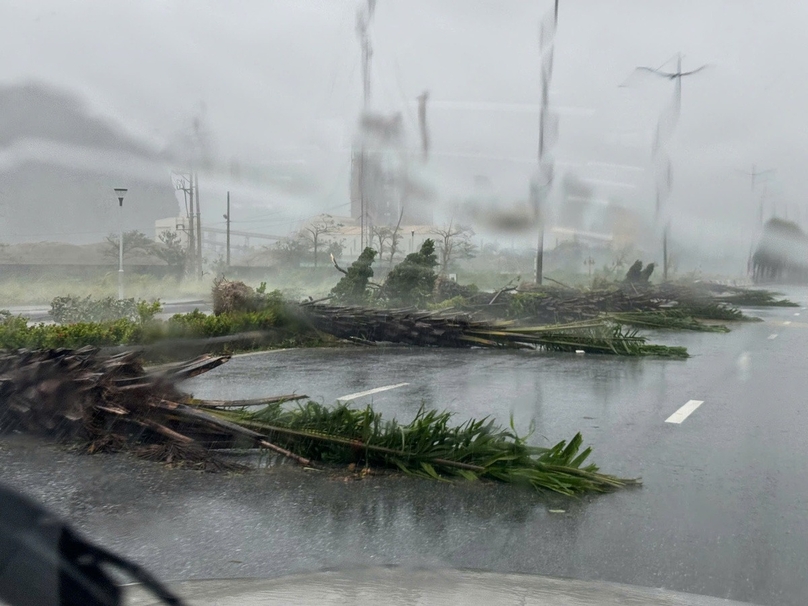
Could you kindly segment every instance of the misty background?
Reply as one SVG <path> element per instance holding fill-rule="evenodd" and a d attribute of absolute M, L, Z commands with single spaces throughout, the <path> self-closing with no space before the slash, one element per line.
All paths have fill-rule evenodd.
<path fill-rule="evenodd" d="M 127 227 L 153 234 L 155 219 L 180 214 L 169 172 L 191 162 L 201 165 L 200 194 L 204 226 L 222 226 L 226 190 L 232 191 L 234 228 L 284 236 L 316 213 L 348 215 L 351 148 L 362 103 L 360 56 L 355 30 L 358 1 L 308 0 L 243 1 L 43 2 L 7 1 L 0 10 L 0 48 L 7 60 L 0 65 L 0 242 L 40 241 L 95 242 L 118 227 L 113 187 L 129 187 L 125 210 Z M 681 115 L 667 147 L 673 168 L 673 188 L 667 203 L 675 242 L 708 255 L 737 257 L 740 272 L 759 229 L 758 208 L 761 192 L 750 193 L 750 166 L 777 170 L 767 181 L 764 213 L 801 221 L 808 218 L 803 199 L 808 61 L 802 47 L 808 24 L 808 5 L 799 1 L 690 1 L 670 2 L 561 0 L 550 101 L 560 117 L 558 141 L 553 150 L 558 184 L 567 175 L 586 185 L 593 199 L 620 204 L 641 214 L 652 225 L 655 193 L 651 151 L 657 119 L 673 97 L 672 81 L 631 76 L 636 66 L 675 68 L 674 55 L 681 51 L 685 71 L 708 63 L 709 69 L 683 80 Z M 403 115 L 406 148 L 419 155 L 416 96 L 428 89 L 431 153 L 423 175 L 436 192 L 435 224 L 451 220 L 459 202 L 483 188 L 497 204 L 525 200 L 537 162 L 539 82 L 538 22 L 552 7 L 552 0 L 378 0 L 372 27 L 372 110 Z M 533 232 L 503 236 L 507 241 L 536 242 Z"/>

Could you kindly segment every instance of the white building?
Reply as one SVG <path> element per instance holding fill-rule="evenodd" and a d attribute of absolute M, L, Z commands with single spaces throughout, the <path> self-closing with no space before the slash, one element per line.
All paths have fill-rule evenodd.
<path fill-rule="evenodd" d="M 155 221 L 155 241 L 160 241 L 160 236 L 167 232 L 175 232 L 179 237 L 179 241 L 182 246 L 188 246 L 188 234 L 187 225 L 188 219 L 184 217 L 169 217 Z"/>

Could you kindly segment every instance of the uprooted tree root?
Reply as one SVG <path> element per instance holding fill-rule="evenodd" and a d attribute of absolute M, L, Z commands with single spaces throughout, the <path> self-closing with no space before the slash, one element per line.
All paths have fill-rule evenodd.
<path fill-rule="evenodd" d="M 95 347 L 77 350 L 42 350 L 7 353 L 0 356 L 0 432 L 20 431 L 78 445 L 88 453 L 128 451 L 145 458 L 211 470 L 235 469 L 241 467 L 214 456 L 215 448 L 236 446 L 245 441 L 251 445 L 255 440 L 226 426 L 219 420 L 184 404 L 190 398 L 174 387 L 178 381 L 198 375 L 226 362 L 230 356 L 203 356 L 189 362 L 168 365 L 146 371 L 139 361 L 137 351 L 104 358 Z"/>

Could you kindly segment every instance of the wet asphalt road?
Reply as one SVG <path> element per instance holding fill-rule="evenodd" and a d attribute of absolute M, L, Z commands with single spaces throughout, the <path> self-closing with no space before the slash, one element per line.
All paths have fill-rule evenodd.
<path fill-rule="evenodd" d="M 643 477 L 643 488 L 574 501 L 544 500 L 523 489 L 487 484 L 446 484 L 401 477 L 349 481 L 286 467 L 241 476 L 211 475 L 169 469 L 124 457 L 79 457 L 17 439 L 0 449 L 0 476 L 70 517 L 85 533 L 143 563 L 165 578 L 267 577 L 326 568 L 390 564 L 426 565 L 542 574 L 664 588 L 764 604 L 804 604 L 808 595 L 808 469 L 801 452 L 806 441 L 808 374 L 804 369 L 808 345 L 808 312 L 797 307 L 755 311 L 767 321 L 736 326 L 730 334 L 664 334 L 659 341 L 687 345 L 693 357 L 686 361 L 478 351 L 431 351 L 389 348 L 289 351 L 240 357 L 186 385 L 197 397 L 242 398 L 299 391 L 327 402 L 348 394 L 401 383 L 408 385 L 352 400 L 358 406 L 371 400 L 378 409 L 406 420 L 422 405 L 455 410 L 460 418 L 490 414 L 506 423 L 512 413 L 518 429 L 536 421 L 536 441 L 556 441 L 581 431 L 604 472 Z M 690 399 L 705 402 L 678 426 L 664 421 Z M 808 291 L 789 293 L 805 305 Z"/>

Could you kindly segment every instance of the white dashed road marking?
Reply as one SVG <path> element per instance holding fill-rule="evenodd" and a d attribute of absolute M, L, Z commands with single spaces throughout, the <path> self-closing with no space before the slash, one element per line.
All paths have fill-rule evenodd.
<path fill-rule="evenodd" d="M 680 424 L 692 414 L 704 401 L 699 400 L 689 400 L 688 402 L 675 412 L 667 419 L 664 421 L 667 423 Z"/>
<path fill-rule="evenodd" d="M 790 325 L 791 323 L 791 321 L 784 321 L 783 324 L 785 326 Z"/>
<path fill-rule="evenodd" d="M 771 333 L 768 337 L 769 340 L 773 340 L 777 338 L 778 336 L 777 332 L 772 334 Z"/>
<path fill-rule="evenodd" d="M 336 398 L 339 401 L 347 401 L 370 395 L 377 393 L 386 391 L 398 388 L 409 385 L 409 383 L 401 383 L 399 384 L 389 385 L 347 395 Z"/>

